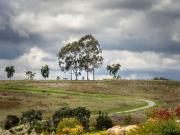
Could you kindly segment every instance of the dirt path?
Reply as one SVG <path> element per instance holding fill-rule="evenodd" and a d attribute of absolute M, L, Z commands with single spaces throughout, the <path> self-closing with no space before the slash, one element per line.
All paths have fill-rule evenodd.
<path fill-rule="evenodd" d="M 146 102 L 148 105 L 141 107 L 139 107 L 137 108 L 124 111 L 116 112 L 111 113 L 108 115 L 120 114 L 125 113 L 129 113 L 138 111 L 150 108 L 156 105 L 156 103 L 150 100 L 145 99 L 147 100 L 143 99 L 138 99 L 138 100 Z M 92 115 L 95 116 L 99 116 L 97 115 Z"/>
<path fill-rule="evenodd" d="M 146 109 L 150 108 L 156 105 L 156 103 L 152 101 L 143 99 L 137 99 L 143 101 L 149 104 L 147 105 L 146 106 L 133 109 L 125 111 L 116 112 L 112 113 L 109 114 L 111 115 L 115 114 L 128 113 L 133 112 Z"/>

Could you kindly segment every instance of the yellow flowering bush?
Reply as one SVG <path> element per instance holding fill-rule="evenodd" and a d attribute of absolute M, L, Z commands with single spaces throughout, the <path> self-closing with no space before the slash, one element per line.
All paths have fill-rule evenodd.
<path fill-rule="evenodd" d="M 107 130 L 103 131 L 96 132 L 90 133 L 86 133 L 82 135 L 108 135 Z"/>
<path fill-rule="evenodd" d="M 83 127 L 79 125 L 78 125 L 74 128 L 63 128 L 61 132 L 61 134 L 62 134 L 65 135 L 63 134 L 68 135 L 81 135 L 83 132 Z"/>
<path fill-rule="evenodd" d="M 83 132 L 83 128 L 81 124 L 77 119 L 73 118 L 65 118 L 61 121 L 60 121 L 56 130 L 57 135 L 81 135 Z"/>

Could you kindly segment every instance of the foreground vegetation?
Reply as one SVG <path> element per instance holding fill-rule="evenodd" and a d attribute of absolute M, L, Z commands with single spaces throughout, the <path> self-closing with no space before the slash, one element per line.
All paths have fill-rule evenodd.
<path fill-rule="evenodd" d="M 122 126 L 117 127 L 117 126 L 113 127 L 113 122 L 111 118 L 105 113 L 98 112 L 100 114 L 96 117 L 96 121 L 94 125 L 90 125 L 90 121 L 89 119 L 91 114 L 89 110 L 84 107 L 78 107 L 73 109 L 67 107 L 63 107 L 56 111 L 52 116 L 52 117 L 47 120 L 43 120 L 43 116 L 41 111 L 35 110 L 30 110 L 23 112 L 20 118 L 14 115 L 7 115 L 4 126 L 5 130 L 0 130 L 0 134 L 4 135 L 23 134 L 40 135 L 38 134 L 45 135 L 89 135 L 93 134 L 100 135 L 180 135 L 180 124 L 179 120 L 180 116 L 180 107 L 172 109 L 155 109 L 149 113 L 148 120 L 140 124 L 127 126 L 122 127 Z"/>

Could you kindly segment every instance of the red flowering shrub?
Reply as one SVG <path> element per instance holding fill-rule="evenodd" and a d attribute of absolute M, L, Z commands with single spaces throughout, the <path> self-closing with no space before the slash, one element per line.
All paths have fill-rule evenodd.
<path fill-rule="evenodd" d="M 173 113 L 167 109 L 155 109 L 153 112 L 152 117 L 156 119 L 160 119 L 167 120 L 173 118 Z"/>
<path fill-rule="evenodd" d="M 175 109 L 175 113 L 177 117 L 180 117 L 180 106 Z"/>

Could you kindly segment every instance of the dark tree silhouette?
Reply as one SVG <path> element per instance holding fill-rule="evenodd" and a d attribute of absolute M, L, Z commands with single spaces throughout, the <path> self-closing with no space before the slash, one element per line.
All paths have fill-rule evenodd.
<path fill-rule="evenodd" d="M 5 68 L 5 72 L 7 72 L 7 78 L 10 78 L 10 80 L 13 76 L 15 72 L 14 66 L 9 66 Z"/>
<path fill-rule="evenodd" d="M 33 80 L 36 73 L 34 73 L 31 71 L 27 71 L 26 74 L 28 76 L 28 80 Z"/>
<path fill-rule="evenodd" d="M 110 65 L 106 65 L 108 66 L 106 68 L 110 75 L 113 75 L 113 78 L 119 78 L 121 77 L 117 76 L 117 74 L 120 69 L 121 65 L 119 64 L 114 64 Z"/>
<path fill-rule="evenodd" d="M 49 73 L 50 69 L 48 66 L 49 65 L 44 65 L 43 67 L 42 65 L 41 72 L 41 73 L 44 79 L 47 80 L 45 79 L 49 77 Z"/>

